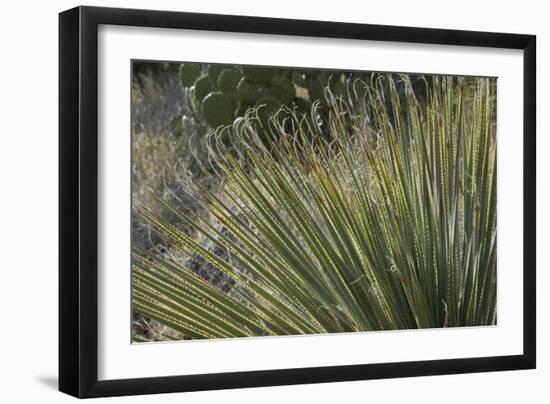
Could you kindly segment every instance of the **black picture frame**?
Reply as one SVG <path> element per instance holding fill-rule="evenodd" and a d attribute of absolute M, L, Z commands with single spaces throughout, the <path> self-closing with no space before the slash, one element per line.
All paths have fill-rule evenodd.
<path fill-rule="evenodd" d="M 175 12 L 87 7 L 78 7 L 59 14 L 59 262 L 59 390 L 80 398 L 299 384 L 494 371 L 536 368 L 536 152 L 535 122 L 536 115 L 536 36 L 526 35 L 311 21 Z M 210 374 L 98 381 L 98 139 L 98 28 L 100 24 L 201 30 L 386 41 L 396 42 L 519 49 L 523 51 L 524 68 L 523 85 L 524 199 L 523 270 L 523 351 L 521 355 L 390 363 Z"/>

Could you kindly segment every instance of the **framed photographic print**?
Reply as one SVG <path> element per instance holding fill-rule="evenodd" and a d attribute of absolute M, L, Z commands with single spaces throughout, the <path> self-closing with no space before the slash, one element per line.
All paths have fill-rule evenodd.
<path fill-rule="evenodd" d="M 60 390 L 78 398 L 522 369 L 535 368 L 535 36 L 525 35 L 172 12 L 80 7 L 60 13 Z"/>

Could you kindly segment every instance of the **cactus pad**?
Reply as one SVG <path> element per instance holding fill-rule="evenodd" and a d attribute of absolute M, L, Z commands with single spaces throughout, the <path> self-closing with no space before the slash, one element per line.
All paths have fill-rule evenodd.
<path fill-rule="evenodd" d="M 223 70 L 228 69 L 230 69 L 230 67 L 223 65 L 216 64 L 212 64 L 211 66 L 210 64 L 207 70 L 208 74 L 213 84 L 216 85 L 218 80 L 219 76 Z"/>
<path fill-rule="evenodd" d="M 226 125 L 232 123 L 234 116 L 234 102 L 227 96 L 220 92 L 216 91 L 208 94 L 202 102 L 202 113 L 207 123 L 213 128 L 215 128 L 221 125 Z"/>
<path fill-rule="evenodd" d="M 296 90 L 292 81 L 288 78 L 282 75 L 277 75 L 273 77 L 271 84 L 271 93 L 284 104 L 289 104 L 293 100 L 296 95 Z"/>
<path fill-rule="evenodd" d="M 235 99 L 238 97 L 238 93 L 237 88 L 239 83 L 242 78 L 241 72 L 235 69 L 224 69 L 220 74 L 217 81 L 218 89 L 226 95 L 230 97 Z"/>
<path fill-rule="evenodd" d="M 214 87 L 208 75 L 204 75 L 199 78 L 199 79 L 195 81 L 194 87 L 194 91 L 195 95 L 198 100 L 198 101 L 202 101 L 208 94 L 214 90 Z"/>
<path fill-rule="evenodd" d="M 190 88 L 187 94 L 188 98 L 188 105 L 190 106 L 191 110 L 195 117 L 196 117 L 201 114 L 200 113 L 200 102 L 196 96 L 196 90 L 194 86 Z"/>
<path fill-rule="evenodd" d="M 259 99 L 264 97 L 268 94 L 268 90 L 266 86 L 259 85 L 255 84 L 251 84 L 245 77 L 239 82 L 238 89 L 238 97 L 241 103 L 249 105 L 254 105 Z"/>
<path fill-rule="evenodd" d="M 191 87 L 196 80 L 201 74 L 201 68 L 199 64 L 193 64 L 187 63 L 181 65 L 179 71 L 179 75 L 181 83 L 184 87 Z"/>
<path fill-rule="evenodd" d="M 274 69 L 270 68 L 265 68 L 250 66 L 242 66 L 242 72 L 244 76 L 250 83 L 255 84 L 268 84 L 271 80 L 274 73 Z"/>

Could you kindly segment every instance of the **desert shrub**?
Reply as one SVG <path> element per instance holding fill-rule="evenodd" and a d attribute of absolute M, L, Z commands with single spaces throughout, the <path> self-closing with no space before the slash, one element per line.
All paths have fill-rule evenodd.
<path fill-rule="evenodd" d="M 162 196 L 182 212 L 199 209 L 187 192 L 183 184 L 188 176 L 193 176 L 196 171 L 194 154 L 199 160 L 202 153 L 197 133 L 205 132 L 202 124 L 192 119 L 186 100 L 186 90 L 180 85 L 178 73 L 179 64 L 143 63 L 133 63 L 132 110 L 132 195 L 133 207 L 137 204 L 143 204 L 175 225 L 181 230 L 193 233 L 193 229 L 189 228 L 160 203 L 150 196 L 154 193 Z M 157 253 L 166 252 L 166 242 L 159 234 L 150 231 L 149 227 L 132 218 L 132 241 L 134 246 Z M 157 340 L 172 335 L 166 327 L 151 319 L 136 313 L 134 317 L 133 333 L 136 340 Z"/>
<path fill-rule="evenodd" d="M 173 129 L 178 126 L 175 118 L 181 118 L 182 115 L 189 115 L 189 109 L 186 102 L 186 90 L 180 85 L 176 69 L 166 69 L 159 72 L 153 73 L 149 70 L 145 70 L 146 73 L 133 75 L 132 94 L 132 132 L 136 134 L 140 134 L 144 133 L 150 135 L 162 136 L 169 135 L 177 135 Z M 154 62 L 150 65 L 157 65 Z"/>
<path fill-rule="evenodd" d="M 145 203 L 136 205 L 136 218 L 166 240 L 173 254 L 155 254 L 136 247 L 133 252 L 133 305 L 135 312 L 153 319 L 190 338 L 212 338 L 485 325 L 496 324 L 496 183 L 495 84 L 493 80 L 433 76 L 420 103 L 408 75 L 374 75 L 369 83 L 355 82 L 342 98 L 325 90 L 328 119 L 322 125 L 315 118 L 315 102 L 310 115 L 296 114 L 293 109 L 283 108 L 270 118 L 267 138 L 257 130 L 263 119 L 250 111 L 230 126 L 211 131 L 207 137 L 208 157 L 196 163 L 213 188 L 191 180 L 187 185 L 194 200 L 207 214 L 183 213 L 162 195 L 153 194 L 157 202 L 225 254 L 217 254 Z M 193 272 L 178 256 L 198 256 L 235 282 L 230 291 L 224 290 Z"/>

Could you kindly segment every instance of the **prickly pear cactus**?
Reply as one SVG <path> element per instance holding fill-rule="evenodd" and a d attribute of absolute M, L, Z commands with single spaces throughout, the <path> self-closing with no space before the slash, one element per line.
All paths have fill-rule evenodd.
<path fill-rule="evenodd" d="M 187 63 L 181 65 L 179 71 L 179 75 L 181 83 L 184 87 L 189 87 L 193 85 L 193 84 L 201 74 L 201 67 L 197 64 L 193 64 Z"/>
<path fill-rule="evenodd" d="M 203 75 L 197 80 L 195 82 L 193 87 L 195 92 L 195 96 L 197 97 L 198 101 L 202 101 L 208 94 L 215 90 L 213 83 L 208 75 Z"/>
<path fill-rule="evenodd" d="M 277 75 L 272 78 L 271 84 L 273 96 L 278 99 L 281 103 L 286 105 L 292 102 L 296 95 L 296 90 L 294 85 L 291 80 L 287 77 L 282 75 Z"/>
<path fill-rule="evenodd" d="M 222 125 L 229 125 L 236 119 L 244 116 L 250 108 L 258 108 L 258 116 L 262 126 L 267 127 L 268 118 L 284 106 L 305 114 L 310 113 L 312 104 L 316 101 L 321 101 L 321 107 L 325 105 L 325 88 L 328 87 L 336 95 L 343 94 L 345 89 L 343 73 L 301 69 L 280 69 L 254 66 L 204 65 L 188 63 L 180 65 L 180 77 L 182 85 L 188 88 L 188 100 L 196 119 L 203 120 L 212 128 Z"/>
<path fill-rule="evenodd" d="M 267 96 L 269 92 L 267 87 L 264 85 L 254 84 L 250 83 L 245 77 L 238 83 L 238 95 L 239 101 L 243 104 L 247 105 L 252 106 L 261 98 Z"/>
<path fill-rule="evenodd" d="M 219 76 L 223 70 L 224 70 L 228 67 L 227 66 L 215 64 L 211 64 L 207 69 L 208 76 L 209 76 L 212 82 L 213 83 L 217 83 Z"/>
<path fill-rule="evenodd" d="M 202 101 L 201 105 L 204 118 L 209 125 L 214 128 L 223 125 L 227 125 L 233 123 L 235 107 L 233 101 L 227 96 L 221 92 L 216 91 L 208 94 Z"/>
<path fill-rule="evenodd" d="M 226 95 L 238 102 L 238 85 L 242 78 L 242 74 L 239 70 L 235 69 L 225 69 L 218 75 L 217 85 L 218 89 Z"/>
<path fill-rule="evenodd" d="M 241 69 L 245 78 L 252 84 L 269 84 L 275 72 L 273 68 L 258 67 L 252 66 L 242 66 Z"/>

